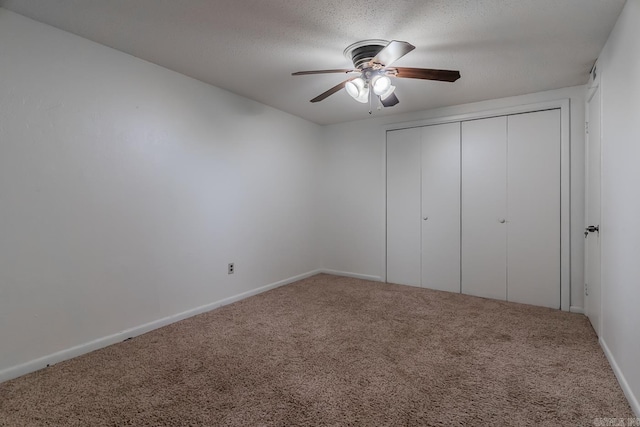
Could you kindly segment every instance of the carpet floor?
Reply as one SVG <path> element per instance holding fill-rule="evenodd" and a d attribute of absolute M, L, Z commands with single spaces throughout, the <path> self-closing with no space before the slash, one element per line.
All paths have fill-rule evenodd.
<path fill-rule="evenodd" d="M 597 417 L 634 417 L 585 316 L 548 309 L 417 288 L 321 274 L 244 300 L 1 384 L 0 389 L 0 426 L 256 426 L 364 425 L 368 426 L 567 425 L 592 426 Z"/>

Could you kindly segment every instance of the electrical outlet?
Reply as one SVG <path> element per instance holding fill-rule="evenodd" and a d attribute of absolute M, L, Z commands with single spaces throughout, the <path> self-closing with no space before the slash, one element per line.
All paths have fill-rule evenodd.
<path fill-rule="evenodd" d="M 229 263 L 228 266 L 228 274 L 234 274 L 235 270 L 234 265 L 234 263 Z"/>

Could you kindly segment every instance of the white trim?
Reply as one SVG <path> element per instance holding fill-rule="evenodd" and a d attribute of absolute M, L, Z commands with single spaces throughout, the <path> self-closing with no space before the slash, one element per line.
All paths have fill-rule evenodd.
<path fill-rule="evenodd" d="M 600 101 L 598 106 L 598 114 L 600 135 L 599 136 L 600 149 L 598 155 L 600 172 L 596 183 L 599 188 L 599 224 L 603 223 L 602 197 L 603 165 L 602 113 L 602 100 L 603 92 L 600 86 L 599 76 L 597 82 L 590 86 L 585 105 L 585 121 L 588 123 L 592 122 L 590 104 L 596 92 L 600 94 Z M 594 301 L 589 302 L 589 297 L 585 292 L 584 301 L 585 308 L 588 308 L 587 318 L 597 312 L 597 334 L 602 334 L 603 328 L 602 301 L 603 289 L 601 260 L 603 236 L 599 231 L 599 243 L 597 247 L 600 277 L 598 277 L 600 289 L 599 307 L 592 308 Z M 585 132 L 585 154 L 584 159 L 585 163 L 584 192 L 585 190 L 583 226 L 592 225 L 586 222 L 588 218 L 591 195 L 591 184 L 595 184 L 590 181 L 591 146 L 592 142 L 590 133 Z M 588 286 L 589 270 L 588 244 L 586 242 L 584 253 L 584 276 L 585 286 Z"/>
<path fill-rule="evenodd" d="M 585 104 L 587 107 L 591 100 L 595 94 L 598 90 L 599 89 L 599 85 L 595 85 L 593 86 L 588 88 L 587 90 L 587 94 Z M 585 114 L 586 119 L 588 119 L 588 116 L 587 118 Z"/>
<path fill-rule="evenodd" d="M 625 395 L 632 410 L 635 414 L 635 416 L 640 418 L 640 404 L 637 398 L 634 394 L 622 371 L 616 362 L 611 352 L 603 338 L 600 338 L 599 341 L 601 347 L 611 366 L 613 371 L 616 376 L 619 383 Z"/>
<path fill-rule="evenodd" d="M 387 276 L 388 272 L 387 265 L 387 241 L 388 243 L 387 234 L 387 154 L 388 150 L 387 145 L 387 133 L 385 130 L 385 140 L 383 145 L 382 156 L 382 166 L 384 181 L 384 196 L 382 202 L 382 208 L 384 224 L 383 225 L 383 244 L 381 256 L 382 264 L 382 276 L 380 281 L 387 282 Z"/>
<path fill-rule="evenodd" d="M 571 125 L 570 98 L 566 97 L 548 101 L 477 111 L 461 114 L 389 124 L 383 126 L 385 134 L 389 131 L 440 124 L 465 121 L 486 118 L 554 109 L 560 109 L 561 119 L 561 144 L 560 163 L 561 177 L 560 188 L 561 192 L 560 211 L 561 238 L 560 257 L 560 309 L 564 311 L 570 311 L 571 297 L 571 169 Z"/>
<path fill-rule="evenodd" d="M 321 270 L 315 270 L 298 275 L 248 291 L 201 306 L 173 315 L 169 316 L 107 336 L 29 361 L 0 371 L 0 383 L 38 370 L 46 367 L 93 351 L 151 331 L 193 316 L 207 312 L 212 310 L 290 283 L 321 273 Z"/>
<path fill-rule="evenodd" d="M 318 272 L 338 276 L 348 277 L 379 282 L 384 282 L 385 280 L 379 276 L 367 275 L 356 273 L 342 271 L 327 269 L 322 269 Z"/>
<path fill-rule="evenodd" d="M 583 307 L 575 306 L 570 306 L 569 312 L 570 311 L 571 313 L 584 314 L 585 314 L 585 311 Z"/>
<path fill-rule="evenodd" d="M 560 100 L 555 102 L 559 104 L 561 111 L 561 147 L 560 164 L 561 177 L 560 190 L 561 194 L 560 229 L 560 254 L 561 306 L 561 310 L 569 311 L 571 302 L 571 196 L 571 137 L 570 98 Z"/>
<path fill-rule="evenodd" d="M 563 109 L 569 107 L 569 98 L 564 97 L 554 100 L 528 104 L 516 105 L 494 109 L 482 110 L 454 115 L 449 115 L 433 118 L 394 123 L 381 126 L 385 131 L 405 129 L 415 127 L 420 127 L 432 125 L 463 121 L 525 113 L 559 108 Z"/>

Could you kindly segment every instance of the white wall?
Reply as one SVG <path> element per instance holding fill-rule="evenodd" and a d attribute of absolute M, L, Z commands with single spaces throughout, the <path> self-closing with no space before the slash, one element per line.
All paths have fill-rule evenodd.
<path fill-rule="evenodd" d="M 637 45 L 640 38 L 640 0 L 628 0 L 599 58 L 598 67 L 600 74 L 602 102 L 602 215 L 601 219 L 602 303 L 602 322 L 601 341 L 636 413 L 640 416 L 640 306 L 640 127 L 640 50 Z"/>
<path fill-rule="evenodd" d="M 329 126 L 325 130 L 325 142 L 323 149 L 324 175 L 321 194 L 326 202 L 322 207 L 324 248 L 322 267 L 329 270 L 335 270 L 385 280 L 385 131 L 391 124 L 412 123 L 422 120 L 500 109 L 563 99 L 570 99 L 571 189 L 571 306 L 573 310 L 581 312 L 584 306 L 584 116 L 585 91 L 583 86 L 551 91 L 395 116 L 381 117 Z"/>
<path fill-rule="evenodd" d="M 0 381 L 113 341 L 105 338 L 124 331 L 313 271 L 318 265 L 316 225 L 318 157 L 322 131 L 319 126 L 103 46 L 25 18 L 0 8 Z M 236 274 L 227 276 L 227 262 L 235 262 Z"/>

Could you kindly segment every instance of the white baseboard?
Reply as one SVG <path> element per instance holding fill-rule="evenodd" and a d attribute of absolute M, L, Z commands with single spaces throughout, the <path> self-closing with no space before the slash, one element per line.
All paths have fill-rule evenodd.
<path fill-rule="evenodd" d="M 38 370 L 46 367 L 90 352 L 122 341 L 128 338 L 134 337 L 187 318 L 210 311 L 217 308 L 302 279 L 321 273 L 321 270 L 314 270 L 309 272 L 298 275 L 248 291 L 173 315 L 166 317 L 79 345 L 41 357 L 22 364 L 4 369 L 0 371 L 0 383 Z"/>
<path fill-rule="evenodd" d="M 623 373 L 614 358 L 606 343 L 602 337 L 599 340 L 600 345 L 608 360 L 628 401 L 630 406 L 636 417 L 640 417 L 640 404 L 637 398 L 634 394 L 629 385 Z"/>
<path fill-rule="evenodd" d="M 570 307 L 569 311 L 572 313 L 585 314 L 585 311 L 583 307 L 575 306 L 570 306 Z"/>
<path fill-rule="evenodd" d="M 342 271 L 327 269 L 322 269 L 318 272 L 322 273 L 340 276 L 356 278 L 360 279 L 380 282 L 384 282 L 384 279 L 379 276 L 366 275 L 362 274 Z"/>

